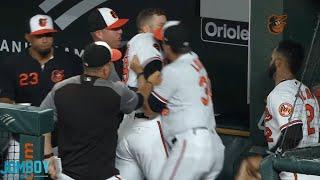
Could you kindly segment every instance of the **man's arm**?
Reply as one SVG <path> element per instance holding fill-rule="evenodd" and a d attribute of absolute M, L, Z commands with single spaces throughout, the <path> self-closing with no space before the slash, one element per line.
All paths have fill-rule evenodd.
<path fill-rule="evenodd" d="M 302 124 L 296 124 L 282 130 L 281 133 L 280 137 L 278 140 L 276 145 L 271 149 L 269 150 L 272 152 L 277 152 L 275 151 L 279 148 L 281 148 L 282 152 L 284 152 L 291 149 L 296 148 L 299 144 L 303 137 Z"/>
<path fill-rule="evenodd" d="M 46 109 L 52 109 L 54 113 L 54 120 L 56 123 L 57 119 L 57 112 L 56 107 L 54 102 L 55 90 L 54 92 L 55 88 L 55 86 L 48 94 L 44 100 L 42 102 L 40 106 L 41 108 Z"/>
<path fill-rule="evenodd" d="M 16 102 L 14 101 L 13 100 L 9 98 L 3 97 L 4 98 L 0 98 L 0 102 L 3 103 L 13 104 Z"/>
<path fill-rule="evenodd" d="M 142 107 L 144 99 L 143 95 L 138 92 L 137 93 L 131 90 L 123 84 L 121 83 L 123 82 L 117 82 L 119 86 L 119 90 L 121 98 L 120 109 L 122 113 L 128 114 L 137 109 L 141 107 Z"/>
<path fill-rule="evenodd" d="M 274 152 L 278 149 L 284 151 L 297 147 L 303 137 L 303 133 L 302 128 L 303 124 L 300 113 L 305 111 L 299 108 L 305 108 L 298 103 L 296 103 L 296 107 L 294 107 L 295 103 L 294 102 L 296 97 L 292 97 L 282 93 L 276 93 L 271 95 L 267 101 L 267 105 L 270 109 L 270 113 L 274 121 L 277 121 L 278 127 L 281 134 L 276 144 L 270 151 Z"/>
<path fill-rule="evenodd" d="M 158 58 L 157 58 L 146 65 L 144 69 L 142 67 L 137 56 L 134 56 L 134 57 L 131 64 L 130 65 L 131 69 L 137 74 L 138 82 L 138 92 L 139 92 L 143 95 L 144 99 L 143 107 L 145 115 L 152 119 L 154 117 L 157 115 L 149 106 L 148 100 L 151 92 L 153 90 L 153 86 L 156 85 L 160 84 L 160 72 L 162 68 L 162 61 L 158 60 Z M 147 78 L 148 80 L 145 79 Z"/>
<path fill-rule="evenodd" d="M 54 87 L 42 102 L 40 106 L 41 108 L 46 109 L 53 109 L 54 115 L 53 119 L 54 119 L 55 123 L 57 120 L 57 112 L 56 107 L 54 101 L 55 90 L 54 92 L 55 87 Z M 46 158 L 49 158 L 50 155 L 53 155 L 53 153 L 51 139 L 52 138 L 51 133 L 46 133 L 48 134 L 44 134 L 45 139 L 44 148 L 44 153 Z M 47 156 L 49 157 L 46 157 Z"/>
<path fill-rule="evenodd" d="M 14 99 L 15 95 L 14 85 L 15 83 L 10 75 L 12 74 L 12 72 L 8 63 L 5 62 L 9 61 L 7 59 L 5 60 L 0 65 L 0 102 L 2 103 L 6 103 L 13 104 L 15 103 Z"/>

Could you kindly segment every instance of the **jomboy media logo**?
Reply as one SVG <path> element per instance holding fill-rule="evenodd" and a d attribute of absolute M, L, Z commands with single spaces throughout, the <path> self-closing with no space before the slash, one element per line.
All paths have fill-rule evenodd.
<path fill-rule="evenodd" d="M 235 45 L 244 46 L 248 46 L 249 37 L 250 35 L 248 27 L 249 22 L 243 22 L 226 20 L 209 18 L 202 18 L 201 21 L 201 40 L 206 41 L 218 43 Z"/>
<path fill-rule="evenodd" d="M 41 174 L 46 174 L 48 173 L 49 161 L 33 161 L 31 160 L 23 161 L 7 160 L 9 161 L 4 161 L 4 166 L 2 170 L 0 170 L 0 175 L 7 175 L 20 174 L 21 176 L 30 177 L 28 176 L 39 177 L 47 177 L 47 175 L 38 175 Z"/>

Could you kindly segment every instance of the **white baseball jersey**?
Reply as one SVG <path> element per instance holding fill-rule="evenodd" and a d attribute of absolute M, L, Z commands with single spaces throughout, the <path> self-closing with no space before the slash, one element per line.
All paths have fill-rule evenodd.
<path fill-rule="evenodd" d="M 163 166 L 167 159 L 167 153 L 164 141 L 161 136 L 162 131 L 161 130 L 160 115 L 152 120 L 143 118 L 135 118 L 135 113 L 144 111 L 142 108 L 129 115 L 125 115 L 118 131 L 118 143 L 116 153 L 116 168 L 119 169 L 121 176 L 127 179 L 134 180 L 141 180 L 145 179 L 152 180 L 157 180 L 161 172 Z M 131 87 L 137 87 L 137 76 L 134 71 L 130 67 L 130 63 L 132 62 L 134 55 L 138 56 L 140 63 L 144 67 L 149 63 L 155 60 L 160 60 L 162 63 L 162 55 L 160 51 L 160 46 L 157 41 L 155 41 L 151 33 L 142 33 L 133 37 L 128 43 L 127 51 L 123 60 L 124 61 L 123 78 L 126 84 Z"/>
<path fill-rule="evenodd" d="M 316 99 L 311 92 L 309 88 L 302 84 L 299 94 L 299 96 L 296 101 L 295 106 L 294 104 L 296 97 L 300 84 L 300 82 L 294 79 L 295 80 L 287 80 L 282 82 L 278 84 L 268 96 L 267 101 L 266 113 L 265 122 L 265 138 L 268 143 L 269 149 L 275 146 L 281 134 L 281 131 L 290 126 L 297 124 L 303 124 L 303 137 L 298 146 L 299 147 L 305 147 L 314 144 L 318 143 L 319 137 L 319 107 L 318 103 Z M 299 174 L 287 172 L 280 172 L 279 175 L 281 180 L 297 179 L 306 180 L 314 180 L 319 179 L 319 177 L 310 175 Z M 292 114 L 291 120 L 289 119 Z"/>
<path fill-rule="evenodd" d="M 295 80 L 287 80 L 280 83 L 276 86 L 268 96 L 267 101 L 266 113 L 265 122 L 265 137 L 267 142 L 270 150 L 274 146 L 275 146 L 281 134 L 281 131 L 290 126 L 297 124 L 303 124 L 303 137 L 298 146 L 299 147 L 305 147 L 314 144 L 318 143 L 319 137 L 319 106 L 317 100 L 311 92 L 309 88 L 302 84 L 300 91 L 299 96 L 296 101 L 295 106 L 294 104 L 300 83 L 300 82 L 294 79 Z M 291 120 L 289 123 L 289 119 L 292 114 Z"/>
<path fill-rule="evenodd" d="M 172 136 L 177 133 L 190 129 L 198 127 L 206 127 L 210 129 L 215 129 L 215 123 L 213 111 L 213 107 L 211 97 L 211 88 L 210 81 L 207 76 L 207 73 L 205 69 L 195 53 L 188 53 L 180 56 L 178 59 L 164 67 L 162 71 L 162 82 L 160 85 L 155 87 L 152 93 L 156 98 L 166 104 L 169 112 L 163 113 L 163 127 L 166 136 Z"/>
<path fill-rule="evenodd" d="M 130 63 L 131 63 L 134 56 L 134 55 L 138 56 L 138 58 L 143 68 L 149 63 L 155 60 L 160 60 L 161 62 L 163 58 L 160 50 L 160 46 L 158 42 L 154 39 L 153 34 L 149 33 L 140 33 L 135 36 L 128 42 L 127 47 L 127 51 L 124 58 L 123 81 L 130 87 L 137 87 L 137 76 L 135 72 L 130 68 Z"/>
<path fill-rule="evenodd" d="M 159 179 L 182 179 L 186 180 L 203 179 L 216 179 L 223 166 L 224 156 L 224 147 L 220 138 L 214 130 L 215 124 L 211 94 L 210 82 L 207 76 L 207 72 L 201 63 L 196 54 L 192 53 L 188 53 L 181 56 L 173 62 L 164 67 L 162 71 L 162 81 L 160 85 L 155 87 L 152 94 L 156 98 L 167 105 L 168 111 L 163 111 L 162 116 L 164 133 L 167 141 L 171 148 L 167 162 L 165 164 Z M 200 168 L 191 168 L 193 167 L 202 167 Z"/>

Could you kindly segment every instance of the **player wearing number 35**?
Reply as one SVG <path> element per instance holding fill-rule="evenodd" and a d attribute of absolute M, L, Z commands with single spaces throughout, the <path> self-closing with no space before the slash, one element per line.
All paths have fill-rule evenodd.
<path fill-rule="evenodd" d="M 168 21 L 163 27 L 163 29 L 154 32 L 156 38 L 162 41 L 162 45 L 166 58 L 171 62 L 161 70 L 161 77 L 149 79 L 145 86 L 154 86 L 149 96 L 147 105 L 149 105 L 151 110 L 156 113 L 160 113 L 162 117 L 164 136 L 169 146 L 170 152 L 159 179 L 163 180 L 174 179 L 192 180 L 197 179 L 215 179 L 218 175 L 223 167 L 224 153 L 224 147 L 220 139 L 215 130 L 215 122 L 211 97 L 211 92 L 210 81 L 207 76 L 207 72 L 201 63 L 197 55 L 191 50 L 190 46 L 189 35 L 185 26 L 179 21 Z M 142 69 L 135 60 L 131 65 L 132 69 L 137 73 L 141 73 Z"/>

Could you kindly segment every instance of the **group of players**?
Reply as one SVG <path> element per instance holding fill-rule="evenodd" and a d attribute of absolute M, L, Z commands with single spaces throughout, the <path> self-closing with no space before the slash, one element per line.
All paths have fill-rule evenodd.
<path fill-rule="evenodd" d="M 111 63 L 108 81 L 117 82 L 121 80 L 130 89 L 141 93 L 144 106 L 128 114 L 125 114 L 118 130 L 118 137 L 115 158 L 115 165 L 124 179 L 133 180 L 199 179 L 216 179 L 223 167 L 224 155 L 224 147 L 220 138 L 215 131 L 215 120 L 211 96 L 211 85 L 205 69 L 196 53 L 190 48 L 190 35 L 186 26 L 180 21 L 168 21 L 164 12 L 158 9 L 147 9 L 140 12 L 137 18 L 137 25 L 139 33 L 128 42 L 126 52 L 122 60 L 123 67 L 121 79 L 117 73 L 118 62 Z M 283 41 L 273 50 L 269 68 L 269 75 L 274 81 L 276 86 L 267 99 L 265 122 L 265 135 L 270 151 L 286 150 L 318 143 L 319 137 L 319 106 L 316 99 L 309 89 L 295 78 L 304 58 L 303 48 L 297 43 L 290 41 Z M 41 106 L 45 108 L 50 96 L 46 96 L 57 82 L 57 87 L 62 84 L 64 79 L 84 73 L 78 60 L 67 58 L 63 59 L 52 47 L 54 30 L 51 18 L 45 15 L 36 15 L 30 19 L 30 31 L 25 38 L 32 44 L 25 52 L 7 59 L 1 66 L 0 97 L 1 102 L 14 103 L 30 103 L 35 106 L 40 106 L 41 101 L 45 99 Z M 127 19 L 119 19 L 115 12 L 108 8 L 98 8 L 89 14 L 88 27 L 95 43 L 90 45 L 96 48 L 108 47 L 111 54 L 116 53 L 110 48 L 120 48 L 122 26 L 126 24 Z M 241 179 L 259 178 L 258 168 L 262 157 L 258 155 L 244 160 L 240 168 L 236 178 Z M 65 176 L 57 176 L 54 167 L 51 171 L 52 177 L 59 179 L 77 179 L 64 171 Z M 284 172 L 279 175 L 283 179 L 292 179 L 298 175 Z M 116 179 L 121 177 L 114 173 L 114 176 L 105 178 Z M 90 54 L 86 51 L 83 56 Z M 45 150 L 46 154 L 52 153 Z"/>

